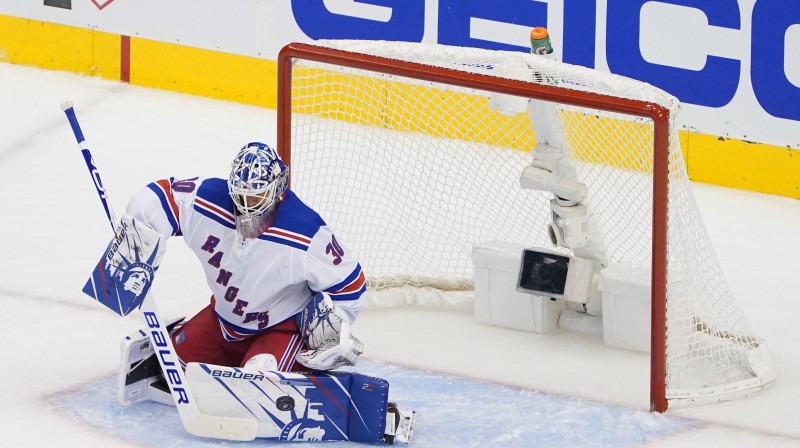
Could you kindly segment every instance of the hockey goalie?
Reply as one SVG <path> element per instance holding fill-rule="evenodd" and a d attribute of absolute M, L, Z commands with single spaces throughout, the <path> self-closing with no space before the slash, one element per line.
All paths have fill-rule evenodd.
<path fill-rule="evenodd" d="M 400 412 L 395 404 L 388 401 L 389 384 L 385 380 L 351 372 L 334 372 L 338 367 L 355 365 L 364 345 L 350 330 L 362 307 L 365 278 L 360 265 L 322 218 L 288 188 L 288 168 L 270 146 L 256 142 L 245 145 L 234 158 L 228 179 L 210 178 L 166 179 L 151 183 L 132 198 L 104 255 L 83 291 L 122 316 L 141 308 L 147 326 L 122 340 L 122 366 L 118 379 L 117 401 L 123 405 L 149 400 L 177 406 L 185 428 L 192 434 L 235 440 L 258 438 L 311 441 L 348 440 L 373 443 L 408 442 L 413 430 L 414 412 Z M 149 289 L 166 248 L 166 238 L 180 235 L 201 263 L 212 295 L 209 304 L 188 320 L 161 321 Z"/>

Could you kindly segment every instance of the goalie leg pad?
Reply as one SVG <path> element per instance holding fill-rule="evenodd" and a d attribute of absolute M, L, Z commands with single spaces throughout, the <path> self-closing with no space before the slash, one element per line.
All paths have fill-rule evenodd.
<path fill-rule="evenodd" d="M 257 419 L 257 437 L 283 441 L 322 440 L 328 441 L 343 440 L 370 443 L 390 443 L 390 436 L 399 441 L 406 433 L 410 438 L 410 428 L 414 417 L 397 419 L 387 428 L 386 420 L 389 413 L 388 392 L 389 386 L 386 380 L 356 373 L 338 372 L 306 374 L 251 370 L 198 363 L 188 363 L 186 372 L 188 381 L 192 384 L 194 397 L 201 411 L 208 414 Z M 393 418 L 398 415 L 391 411 Z"/>

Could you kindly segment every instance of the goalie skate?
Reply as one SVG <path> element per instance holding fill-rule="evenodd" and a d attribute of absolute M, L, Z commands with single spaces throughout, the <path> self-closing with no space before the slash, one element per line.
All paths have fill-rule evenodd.
<path fill-rule="evenodd" d="M 146 332 L 141 329 L 121 340 L 121 367 L 118 375 L 116 399 L 118 404 L 125 406 L 144 400 L 148 400 L 170 405 L 174 405 L 174 401 L 164 378 L 157 358 Z M 183 323 L 184 318 L 181 317 L 168 322 L 167 329 L 170 334 Z"/>
<path fill-rule="evenodd" d="M 388 445 L 396 442 L 409 443 L 413 433 L 413 427 L 415 419 L 415 411 L 410 411 L 402 412 L 397 408 L 397 404 L 393 402 L 389 402 L 387 408 L 386 427 L 384 439 Z"/>

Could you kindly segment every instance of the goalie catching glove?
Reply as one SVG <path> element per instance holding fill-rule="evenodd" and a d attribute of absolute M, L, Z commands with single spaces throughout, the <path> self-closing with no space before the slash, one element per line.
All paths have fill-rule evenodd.
<path fill-rule="evenodd" d="M 363 353 L 363 343 L 352 335 L 350 323 L 343 310 L 336 306 L 328 295 L 322 292 L 317 292 L 313 297 L 311 301 L 297 317 L 298 328 L 308 348 L 300 352 L 297 357 L 297 361 L 309 368 L 316 370 L 332 370 L 342 366 L 352 366 L 356 364 L 358 356 Z"/>

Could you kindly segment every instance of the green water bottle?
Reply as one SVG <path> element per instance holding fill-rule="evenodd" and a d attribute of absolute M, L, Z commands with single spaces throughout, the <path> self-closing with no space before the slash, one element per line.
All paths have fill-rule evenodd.
<path fill-rule="evenodd" d="M 535 27 L 530 31 L 531 51 L 532 54 L 541 55 L 551 54 L 553 50 L 550 40 L 549 34 L 546 28 L 542 27 Z"/>

